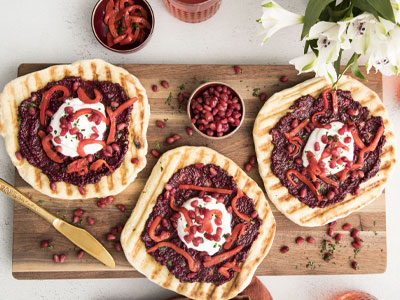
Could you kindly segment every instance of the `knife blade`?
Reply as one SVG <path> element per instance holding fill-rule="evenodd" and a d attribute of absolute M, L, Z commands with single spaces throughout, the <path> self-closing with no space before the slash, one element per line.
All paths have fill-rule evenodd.
<path fill-rule="evenodd" d="M 109 252 L 103 247 L 101 243 L 94 238 L 90 233 L 83 229 L 72 225 L 64 221 L 53 215 L 43 208 L 35 203 L 7 182 L 0 178 L 0 191 L 1 191 L 19 203 L 37 214 L 53 225 L 54 228 L 77 246 L 110 268 L 115 268 L 115 263 L 113 258 Z"/>

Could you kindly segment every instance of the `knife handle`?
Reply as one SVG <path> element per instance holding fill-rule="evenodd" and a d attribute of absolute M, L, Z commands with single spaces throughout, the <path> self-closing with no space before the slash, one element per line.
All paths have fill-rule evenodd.
<path fill-rule="evenodd" d="M 2 179 L 0 177 L 0 191 L 1 191 L 22 205 L 26 207 L 40 216 L 49 222 L 52 223 L 58 218 L 53 215 L 35 203 L 27 197 L 20 192 L 14 187 Z"/>

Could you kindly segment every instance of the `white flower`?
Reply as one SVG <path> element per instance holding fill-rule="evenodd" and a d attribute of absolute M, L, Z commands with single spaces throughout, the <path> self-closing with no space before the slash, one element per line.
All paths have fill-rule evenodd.
<path fill-rule="evenodd" d="M 396 22 L 398 24 L 400 24 L 400 0 L 390 0 L 394 13 Z"/>
<path fill-rule="evenodd" d="M 369 51 L 373 51 L 373 48 L 381 42 L 386 40 L 388 36 L 388 32 L 396 25 L 391 22 L 384 19 L 377 20 L 372 14 L 368 13 L 364 13 L 343 23 L 348 23 L 347 36 L 348 39 L 351 40 L 351 48 L 358 54 L 365 54 Z"/>
<path fill-rule="evenodd" d="M 272 0 L 262 5 L 263 9 L 263 13 L 262 17 L 258 20 L 262 25 L 265 29 L 263 33 L 267 34 L 262 42 L 264 43 L 274 34 L 281 29 L 289 26 L 303 23 L 304 16 L 296 14 L 284 9 Z"/>

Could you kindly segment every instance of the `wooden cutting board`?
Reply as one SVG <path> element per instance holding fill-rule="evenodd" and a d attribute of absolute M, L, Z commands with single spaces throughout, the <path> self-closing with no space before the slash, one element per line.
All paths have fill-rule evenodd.
<path fill-rule="evenodd" d="M 148 133 L 149 150 L 154 149 L 159 142 L 161 153 L 175 147 L 185 145 L 208 146 L 231 158 L 242 168 L 254 151 L 252 132 L 253 124 L 259 110 L 263 104 L 255 94 L 265 92 L 269 96 L 276 92 L 294 85 L 312 77 L 312 73 L 298 76 L 296 70 L 291 66 L 242 66 L 243 74 L 234 74 L 233 66 L 227 65 L 128 65 L 121 65 L 138 77 L 147 90 L 151 107 L 151 116 Z M 77 248 L 39 217 L 16 203 L 14 209 L 14 222 L 12 264 L 13 276 L 18 279 L 108 278 L 127 277 L 138 277 L 142 276 L 129 265 L 123 253 L 115 250 L 115 242 L 106 241 L 105 236 L 114 226 L 126 222 L 156 161 L 152 154 L 147 154 L 148 164 L 133 183 L 110 204 L 103 210 L 96 206 L 97 199 L 77 200 L 64 200 L 52 199 L 37 192 L 21 179 L 17 171 L 15 177 L 15 186 L 49 211 L 71 222 L 74 209 L 81 208 L 85 211 L 82 226 L 100 240 L 115 258 L 116 267 L 113 271 L 86 254 L 80 261 L 76 258 Z M 383 273 L 386 268 L 386 227 L 385 198 L 383 194 L 374 203 L 344 219 L 338 221 L 337 232 L 343 233 L 343 241 L 336 247 L 335 258 L 328 263 L 323 261 L 320 251 L 320 244 L 323 238 L 329 238 L 326 234 L 328 226 L 312 228 L 303 228 L 288 220 L 271 205 L 277 222 L 277 230 L 275 240 L 269 254 L 259 267 L 256 274 L 261 275 L 347 274 L 372 273 Z M 184 111 L 178 109 L 177 94 L 181 91 L 191 92 L 204 81 L 216 81 L 226 82 L 235 88 L 244 97 L 246 106 L 246 117 L 243 125 L 233 137 L 219 141 L 212 141 L 202 138 L 196 133 L 190 138 L 186 133 L 185 129 L 189 122 Z M 364 245 L 357 258 L 360 268 L 356 271 L 351 268 L 350 263 L 354 255 L 349 234 L 340 228 L 346 221 L 361 230 L 360 236 L 364 241 Z M 382 82 L 380 74 L 369 74 L 368 86 L 382 96 Z M 18 76 L 45 68 L 46 64 L 22 64 L 18 70 Z M 304 243 L 300 246 L 294 244 L 297 236 L 312 236 L 319 242 L 315 245 Z M 65 253 L 67 257 L 65 264 L 53 264 L 52 255 Z M 258 170 L 255 166 L 248 174 L 264 189 Z M 182 138 L 173 145 L 166 144 L 164 140 L 172 134 L 179 134 Z M 49 238 L 54 249 L 40 249 L 39 242 Z M 154 125 L 157 119 L 168 119 L 163 130 Z M 171 88 L 165 89 L 159 85 L 160 80 L 167 80 Z M 116 208 L 116 204 L 125 204 L 128 210 L 123 213 Z M 279 250 L 284 244 L 290 247 L 289 253 L 281 254 Z M 87 215 L 97 220 L 94 225 L 88 225 L 86 219 Z M 169 106 L 165 103 L 171 91 L 174 98 Z M 283 75 L 290 77 L 287 83 L 281 83 L 279 79 Z M 158 92 L 154 93 L 151 89 L 152 84 L 159 84 Z"/>

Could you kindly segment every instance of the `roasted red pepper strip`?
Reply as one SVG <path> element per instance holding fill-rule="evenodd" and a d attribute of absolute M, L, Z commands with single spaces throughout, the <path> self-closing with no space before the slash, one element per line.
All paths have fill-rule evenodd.
<path fill-rule="evenodd" d="M 297 186 L 297 184 L 292 180 L 291 175 L 293 175 L 295 176 L 301 181 L 309 187 L 316 197 L 317 197 L 318 201 L 321 201 L 321 195 L 317 191 L 314 185 L 304 176 L 299 172 L 296 170 L 288 170 L 286 174 L 287 179 L 295 186 Z"/>
<path fill-rule="evenodd" d="M 351 133 L 353 137 L 355 143 L 358 148 L 363 149 L 366 147 L 365 145 L 359 136 L 356 129 L 354 127 L 351 131 Z"/>
<path fill-rule="evenodd" d="M 118 37 L 118 33 L 115 27 L 116 18 L 116 14 L 115 12 L 110 15 L 108 24 L 109 30 L 109 31 L 114 39 Z"/>
<path fill-rule="evenodd" d="M 92 171 L 96 171 L 103 165 L 104 165 L 112 172 L 113 170 L 108 164 L 105 160 L 101 159 L 99 159 L 95 161 L 90 165 L 90 170 Z"/>
<path fill-rule="evenodd" d="M 228 271 L 229 269 L 233 269 L 236 272 L 240 272 L 240 268 L 236 265 L 236 260 L 232 261 L 234 262 L 228 262 L 226 263 L 218 269 L 218 272 L 227 278 L 229 278 L 230 275 Z"/>
<path fill-rule="evenodd" d="M 353 165 L 352 170 L 354 170 L 362 167 L 364 160 L 364 154 L 367 152 L 374 151 L 376 148 L 384 132 L 384 127 L 382 124 L 378 129 L 376 134 L 373 140 L 368 147 L 365 148 L 360 151 L 359 156 L 357 163 Z"/>
<path fill-rule="evenodd" d="M 239 246 L 229 251 L 222 253 L 211 258 L 211 260 L 204 262 L 203 261 L 203 266 L 206 267 L 210 267 L 217 264 L 221 263 L 221 262 L 226 260 L 240 252 L 242 250 L 243 246 Z"/>
<path fill-rule="evenodd" d="M 84 152 L 84 148 L 86 145 L 93 144 L 99 144 L 103 146 L 103 149 L 106 145 L 105 142 L 101 140 L 87 139 L 80 141 L 78 145 L 77 150 L 78 155 L 82 157 L 86 157 L 88 155 Z"/>
<path fill-rule="evenodd" d="M 191 226 L 193 225 L 192 221 L 190 217 L 187 209 L 183 207 L 179 207 L 175 205 L 175 203 L 174 196 L 171 196 L 170 199 L 170 207 L 175 211 L 181 212 L 184 216 L 185 219 L 188 226 L 186 227 L 184 231 L 188 231 Z"/>
<path fill-rule="evenodd" d="M 333 90 L 331 94 L 332 96 L 332 102 L 333 112 L 335 115 L 338 111 L 338 104 L 337 93 L 335 89 L 334 92 Z"/>
<path fill-rule="evenodd" d="M 162 217 L 161 216 L 157 216 L 153 221 L 150 226 L 149 230 L 149 234 L 150 238 L 156 242 L 160 242 L 164 240 L 169 238 L 171 233 L 167 232 L 167 235 L 163 238 L 160 237 L 155 235 L 155 231 L 162 219 Z"/>
<path fill-rule="evenodd" d="M 51 145 L 52 134 L 48 134 L 50 135 L 44 136 L 41 140 L 42 146 L 47 156 L 53 161 L 58 163 L 62 163 L 63 161 L 58 155 L 55 151 L 52 150 Z M 40 135 L 42 135 L 41 133 Z"/>
<path fill-rule="evenodd" d="M 79 110 L 74 113 L 74 118 L 75 120 L 79 118 L 80 116 L 84 115 L 95 114 L 99 116 L 101 120 L 102 121 L 106 123 L 107 126 L 109 124 L 109 120 L 104 116 L 104 114 L 99 111 L 95 109 L 89 108 L 84 108 Z"/>
<path fill-rule="evenodd" d="M 294 147 L 295 145 L 295 150 L 293 152 L 289 153 L 289 157 L 290 155 L 291 157 L 296 155 L 298 154 L 300 150 L 300 146 L 296 143 L 293 143 Z"/>
<path fill-rule="evenodd" d="M 214 209 L 212 210 L 206 210 L 204 214 L 204 218 L 203 223 L 205 231 L 210 234 L 213 232 L 213 227 L 211 222 L 213 215 L 215 215 L 222 220 L 222 213 L 220 210 Z"/>
<path fill-rule="evenodd" d="M 317 127 L 320 128 L 324 126 L 314 119 L 319 115 L 323 114 L 328 110 L 329 106 L 329 103 L 327 97 L 327 93 L 331 92 L 331 90 L 330 88 L 323 91 L 322 96 L 324 103 L 324 107 L 322 111 L 318 112 L 317 112 L 313 115 L 311 119 L 313 124 Z"/>
<path fill-rule="evenodd" d="M 338 187 L 338 182 L 335 181 L 326 176 L 326 174 L 320 174 L 319 176 L 325 183 L 330 184 L 336 187 Z"/>
<path fill-rule="evenodd" d="M 110 127 L 109 134 L 107 140 L 107 144 L 109 144 L 113 143 L 115 138 L 116 128 L 115 112 L 114 112 L 108 107 L 106 107 L 106 110 L 109 117 L 110 123 Z"/>
<path fill-rule="evenodd" d="M 289 140 L 293 137 L 297 135 L 310 121 L 310 119 L 308 118 L 306 119 L 305 119 L 295 128 L 288 133 L 284 133 L 285 137 Z"/>
<path fill-rule="evenodd" d="M 77 172 L 79 176 L 84 175 L 88 173 L 88 162 L 86 158 L 82 158 L 74 161 L 67 166 L 67 170 L 65 171 L 68 173 L 72 173 Z"/>
<path fill-rule="evenodd" d="M 246 225 L 242 223 L 240 223 L 236 225 L 232 231 L 232 233 L 228 241 L 226 241 L 223 247 L 226 250 L 230 249 L 235 241 L 236 239 L 240 239 L 240 237 L 244 234 Z"/>
<path fill-rule="evenodd" d="M 291 141 L 295 141 L 299 143 L 301 145 L 303 145 L 303 141 L 300 137 L 294 136 L 296 137 L 293 137 L 292 136 Z"/>
<path fill-rule="evenodd" d="M 252 219 L 250 217 L 238 211 L 237 206 L 236 208 L 236 203 L 238 200 L 240 198 L 244 196 L 243 192 L 239 189 L 238 188 L 236 196 L 232 199 L 231 204 L 233 210 L 238 217 L 247 222 L 248 222 Z"/>
<path fill-rule="evenodd" d="M 343 169 L 340 175 L 340 179 L 339 177 L 340 182 L 342 182 L 346 180 L 347 175 L 349 171 L 348 169 L 344 169 L 344 171 Z"/>
<path fill-rule="evenodd" d="M 129 16 L 129 20 L 133 20 L 131 21 L 135 24 L 140 24 L 144 26 L 145 28 L 150 29 L 151 29 L 151 26 L 149 22 L 145 18 L 137 16 Z"/>
<path fill-rule="evenodd" d="M 114 12 L 114 2 L 113 0 L 109 0 L 106 5 L 104 21 L 105 24 L 108 24 L 111 14 L 115 13 Z"/>
<path fill-rule="evenodd" d="M 130 5 L 134 5 L 134 1 L 132 0 L 120 0 L 119 7 L 120 10 L 123 10 L 125 7 L 125 3 L 128 3 Z"/>
<path fill-rule="evenodd" d="M 233 193 L 233 190 L 223 189 L 221 188 L 205 187 L 193 185 L 186 185 L 180 184 L 179 187 L 179 189 L 189 189 L 203 191 L 212 193 L 229 194 L 229 195 Z"/>
<path fill-rule="evenodd" d="M 114 111 L 115 118 L 116 117 L 126 109 L 130 106 L 134 104 L 138 99 L 137 97 L 133 97 L 122 104 Z"/>
<path fill-rule="evenodd" d="M 188 253 L 174 244 L 170 242 L 161 242 L 146 250 L 148 251 L 145 252 L 150 253 L 156 251 L 158 248 L 163 247 L 168 247 L 172 249 L 179 254 L 183 256 L 184 256 L 188 263 L 189 270 L 192 272 L 197 272 L 200 270 L 200 266 L 201 266 L 199 262 L 194 260 L 189 253 Z"/>
<path fill-rule="evenodd" d="M 108 32 L 106 37 L 107 41 L 107 45 L 110 47 L 112 47 L 114 45 L 113 38 L 110 32 Z"/>
<path fill-rule="evenodd" d="M 94 89 L 95 98 L 93 99 L 89 98 L 86 93 L 82 87 L 79 87 L 77 91 L 78 97 L 81 101 L 87 104 L 94 104 L 99 102 L 102 98 L 102 94 L 96 89 Z"/>
<path fill-rule="evenodd" d="M 46 112 L 50 98 L 53 93 L 58 91 L 62 91 L 64 95 L 56 100 L 62 100 L 70 96 L 70 92 L 68 88 L 64 86 L 60 85 L 56 85 L 54 86 L 44 93 L 40 106 L 40 123 L 43 127 L 44 126 L 46 121 Z"/>
<path fill-rule="evenodd" d="M 345 145 L 339 141 L 335 141 L 337 142 L 333 142 L 330 144 L 331 148 L 335 148 L 338 147 L 343 149 L 347 151 L 349 151 L 349 147 Z"/>
<path fill-rule="evenodd" d="M 315 175 L 321 175 L 322 172 L 318 165 L 318 163 L 314 155 L 311 151 L 308 151 L 307 154 L 307 158 L 309 162 L 309 167 L 308 165 L 307 170 L 311 177 L 314 182 L 316 181 Z"/>

